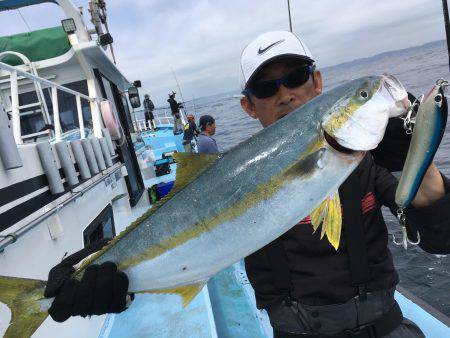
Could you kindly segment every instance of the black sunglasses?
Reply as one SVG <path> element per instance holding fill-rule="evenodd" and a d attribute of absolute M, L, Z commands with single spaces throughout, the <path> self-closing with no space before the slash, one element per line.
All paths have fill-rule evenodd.
<path fill-rule="evenodd" d="M 260 81 L 255 83 L 251 86 L 245 89 L 242 93 L 245 95 L 251 94 L 260 99 L 269 98 L 277 93 L 281 84 L 288 88 L 295 88 L 303 85 L 308 81 L 310 76 L 315 70 L 315 65 L 308 65 L 303 67 L 297 68 L 292 71 L 288 74 L 279 79 L 273 80 L 264 81 Z"/>

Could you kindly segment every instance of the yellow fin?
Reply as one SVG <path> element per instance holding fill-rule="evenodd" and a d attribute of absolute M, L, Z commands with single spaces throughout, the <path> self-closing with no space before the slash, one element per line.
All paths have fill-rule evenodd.
<path fill-rule="evenodd" d="M 175 294 L 179 295 L 182 299 L 183 301 L 183 307 L 184 307 L 188 306 L 190 302 L 194 299 L 197 294 L 200 293 L 206 283 L 207 282 L 200 282 L 198 283 L 171 289 L 153 290 L 140 292 L 140 293 L 163 294 Z"/>
<path fill-rule="evenodd" d="M 30 337 L 38 328 L 46 318 L 48 314 L 46 310 L 42 310 L 39 301 L 45 297 L 43 295 L 45 287 L 45 282 L 38 280 L 0 276 L 0 301 L 8 306 L 11 311 L 11 320 L 3 338 L 18 338 L 16 337 L 26 338 Z"/>
<path fill-rule="evenodd" d="M 339 246 L 340 239 L 342 227 L 342 214 L 339 195 L 337 191 L 331 196 L 327 198 L 312 212 L 310 216 L 313 229 L 314 233 L 322 223 L 321 233 L 320 238 L 322 239 L 326 233 L 328 240 L 333 247 L 337 250 Z"/>
<path fill-rule="evenodd" d="M 324 217 L 326 204 L 324 200 L 315 210 L 314 209 L 310 216 L 311 220 L 311 223 L 313 227 L 314 232 L 317 231 L 318 228 L 322 222 Z"/>
<path fill-rule="evenodd" d="M 170 193 L 175 194 L 183 188 L 188 184 L 196 179 L 200 174 L 214 163 L 215 163 L 220 156 L 219 154 L 208 154 L 188 153 L 185 152 L 181 153 L 175 153 L 173 157 L 177 164 L 176 180 L 173 188 Z"/>
<path fill-rule="evenodd" d="M 328 216 L 325 222 L 326 232 L 328 240 L 335 249 L 336 251 L 339 246 L 341 233 L 342 229 L 342 213 L 339 195 L 337 192 L 330 201 L 328 207 Z"/>

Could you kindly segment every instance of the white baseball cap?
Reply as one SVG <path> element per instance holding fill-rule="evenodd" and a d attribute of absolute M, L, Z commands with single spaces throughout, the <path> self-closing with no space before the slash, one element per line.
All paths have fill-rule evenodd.
<path fill-rule="evenodd" d="M 240 70 L 241 89 L 245 89 L 246 85 L 251 81 L 253 76 L 266 64 L 276 59 L 289 58 L 297 58 L 314 64 L 314 61 L 312 55 L 308 48 L 298 36 L 288 31 L 272 31 L 260 35 L 245 47 L 241 55 Z"/>

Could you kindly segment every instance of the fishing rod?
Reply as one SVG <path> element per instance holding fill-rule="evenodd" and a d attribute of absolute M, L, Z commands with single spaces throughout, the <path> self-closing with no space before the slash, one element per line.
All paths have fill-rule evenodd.
<path fill-rule="evenodd" d="M 194 117 L 196 114 L 197 108 L 196 107 L 194 94 L 192 97 L 194 109 Z"/>
<path fill-rule="evenodd" d="M 287 0 L 288 8 L 289 22 L 290 28 L 290 32 L 293 32 L 292 27 L 291 15 L 290 6 L 290 0 Z M 446 0 L 442 0 L 444 1 Z"/>
<path fill-rule="evenodd" d="M 178 90 L 180 94 L 181 99 L 183 104 L 184 109 L 182 111 L 186 121 L 187 121 L 186 111 L 185 104 L 185 103 L 181 89 L 181 88 L 178 81 L 175 73 L 172 67 L 171 66 L 171 70 L 177 85 Z"/>
<path fill-rule="evenodd" d="M 447 0 L 442 0 L 443 12 L 444 16 L 445 28 L 446 36 L 447 48 L 449 60 L 449 70 L 450 68 L 450 24 L 448 8 Z"/>

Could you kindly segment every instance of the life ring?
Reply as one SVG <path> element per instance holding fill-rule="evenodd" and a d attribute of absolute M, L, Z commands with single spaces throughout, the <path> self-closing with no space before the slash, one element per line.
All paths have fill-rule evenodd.
<path fill-rule="evenodd" d="M 100 103 L 100 108 L 103 120 L 105 126 L 109 131 L 110 135 L 113 140 L 117 140 L 121 138 L 121 127 L 119 122 L 114 112 L 112 104 L 109 100 L 105 100 Z"/>

